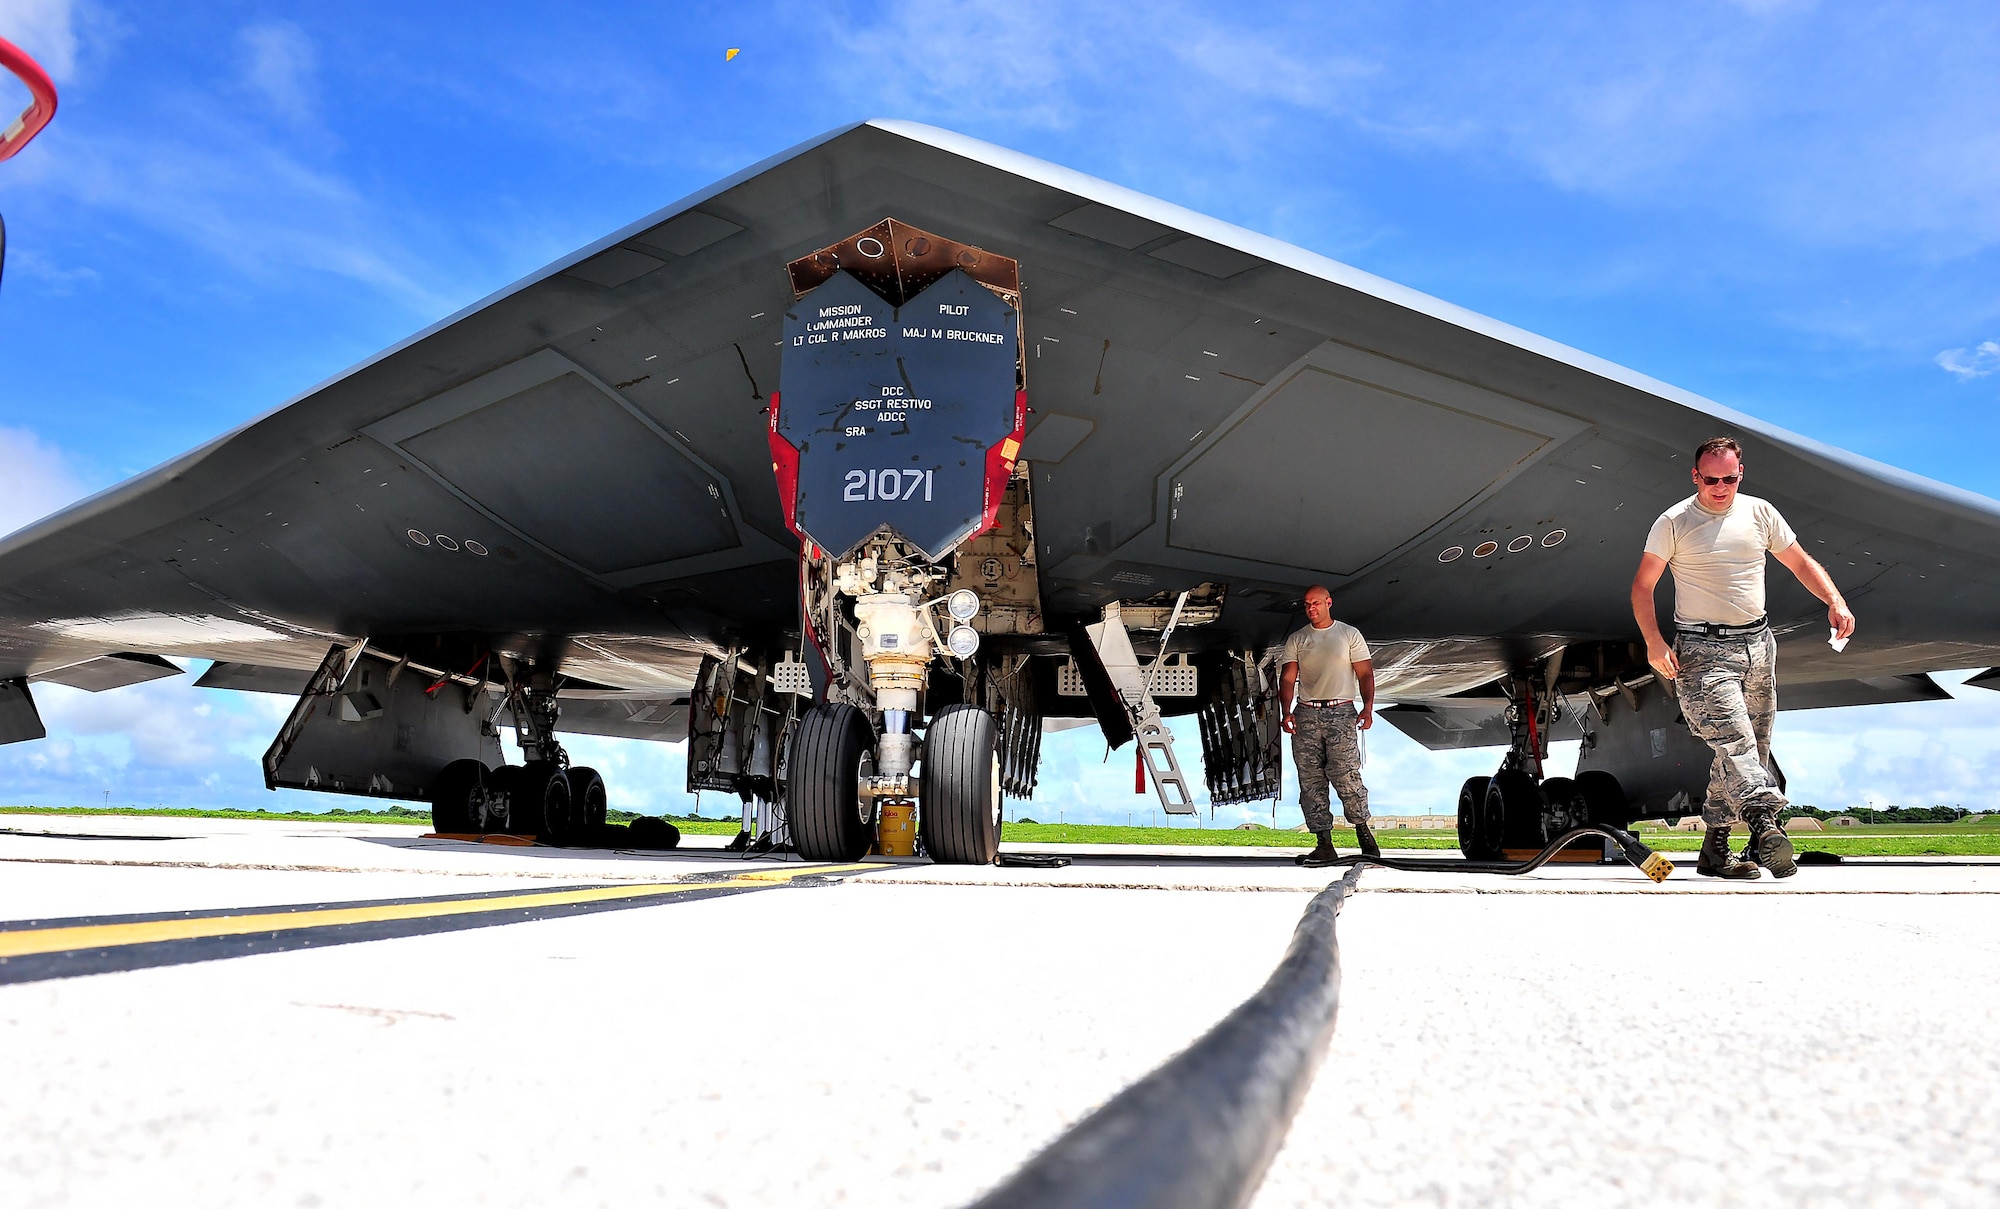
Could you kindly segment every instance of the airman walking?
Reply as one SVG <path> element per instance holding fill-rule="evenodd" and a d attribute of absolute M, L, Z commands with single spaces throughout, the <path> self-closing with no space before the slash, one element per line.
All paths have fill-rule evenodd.
<path fill-rule="evenodd" d="M 1804 551 L 1790 526 L 1770 502 L 1740 492 L 1744 471 L 1739 443 L 1723 436 L 1697 448 L 1693 476 L 1696 493 L 1663 512 L 1652 527 L 1631 590 L 1632 609 L 1646 642 L 1648 662 L 1663 681 L 1675 681 L 1681 710 L 1691 730 L 1711 746 L 1714 756 L 1703 815 L 1706 832 L 1696 869 L 1700 875 L 1754 880 L 1762 866 L 1781 879 L 1796 872 L 1794 853 L 1778 816 L 1789 805 L 1770 768 L 1771 733 L 1777 705 L 1775 670 L 1776 643 L 1765 612 L 1765 553 L 1775 556 L 1826 606 L 1832 635 L 1843 640 L 1855 631 L 1855 618 L 1824 568 Z M 1673 570 L 1675 639 L 1669 645 L 1657 621 L 1653 594 L 1663 571 Z M 1739 818 L 1750 826 L 1749 844 L 1740 857 L 1729 850 L 1731 829 Z"/>

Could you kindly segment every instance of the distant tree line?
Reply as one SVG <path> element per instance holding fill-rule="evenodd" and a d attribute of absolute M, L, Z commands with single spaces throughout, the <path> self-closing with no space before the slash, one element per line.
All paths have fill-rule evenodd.
<path fill-rule="evenodd" d="M 1885 823 L 1948 823 L 1960 821 L 1972 813 L 1964 809 L 1939 805 L 1928 807 L 1899 807 L 1891 806 L 1883 808 L 1855 807 L 1840 812 L 1830 812 L 1808 805 L 1795 805 L 1782 812 L 1781 819 L 1785 821 L 1799 817 L 1807 817 L 1824 820 L 1839 814 L 1870 824 Z"/>

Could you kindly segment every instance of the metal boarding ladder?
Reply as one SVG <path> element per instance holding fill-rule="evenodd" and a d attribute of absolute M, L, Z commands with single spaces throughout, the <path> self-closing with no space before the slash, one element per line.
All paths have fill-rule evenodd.
<path fill-rule="evenodd" d="M 1135 720 L 1135 735 L 1140 745 L 1139 750 L 1165 811 L 1169 814 L 1194 814 L 1198 812 L 1175 756 L 1172 732 L 1161 723 L 1158 709 L 1149 699 L 1145 713 Z"/>
<path fill-rule="evenodd" d="M 1132 721 L 1141 757 L 1165 811 L 1171 815 L 1191 815 L 1198 812 L 1174 751 L 1172 733 L 1163 723 L 1160 709 L 1151 692 L 1150 676 L 1142 671 L 1122 618 L 1121 606 L 1115 602 L 1103 606 L 1103 621 L 1085 628 Z M 1188 595 L 1183 592 L 1162 636 L 1160 653 L 1151 666 L 1156 669 L 1163 661 L 1167 637 L 1171 634 Z"/>

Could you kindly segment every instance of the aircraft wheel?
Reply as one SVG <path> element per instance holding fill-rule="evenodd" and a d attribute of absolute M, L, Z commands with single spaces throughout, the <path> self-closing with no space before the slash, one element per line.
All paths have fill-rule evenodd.
<path fill-rule="evenodd" d="M 1462 786 L 1458 806 L 1458 830 L 1462 855 L 1471 860 L 1497 860 L 1500 853 L 1498 825 L 1489 823 L 1487 815 L 1487 796 L 1491 778 L 1476 776 L 1467 779 Z"/>
<path fill-rule="evenodd" d="M 1551 777 L 1542 781 L 1541 790 L 1545 805 L 1545 830 L 1550 840 L 1585 823 L 1586 815 L 1574 781 L 1564 777 Z"/>
<path fill-rule="evenodd" d="M 608 789 L 600 773 L 589 767 L 573 767 L 567 770 L 574 807 L 575 824 L 580 834 L 585 837 L 593 836 L 605 825 L 608 807 Z"/>
<path fill-rule="evenodd" d="M 873 728 L 865 716 L 852 705 L 832 703 L 813 706 L 795 725 L 788 765 L 786 815 L 796 851 L 806 860 L 851 862 L 865 855 L 872 842 L 873 801 L 858 794 L 862 758 L 874 744 Z"/>
<path fill-rule="evenodd" d="M 486 797 L 479 810 L 474 813 L 474 830 L 480 832 L 506 832 L 513 817 L 525 809 L 520 806 L 523 768 L 517 765 L 503 765 L 489 771 L 486 780 Z"/>
<path fill-rule="evenodd" d="M 1487 790 L 1486 809 L 1489 820 L 1497 820 L 1499 825 L 1494 835 L 1498 847 L 1528 848 L 1538 851 L 1547 843 L 1542 795 L 1533 777 L 1521 770 L 1503 770 L 1493 778 Z"/>
<path fill-rule="evenodd" d="M 1625 827 L 1631 822 L 1630 811 L 1624 790 L 1615 775 L 1603 770 L 1587 770 L 1575 777 L 1576 790 L 1586 821 L 1592 824 Z"/>
<path fill-rule="evenodd" d="M 570 779 L 564 771 L 550 762 L 534 761 L 522 767 L 517 779 L 508 821 L 508 830 L 515 834 L 536 836 L 554 844 L 567 843 L 572 836 L 575 814 Z"/>
<path fill-rule="evenodd" d="M 463 834 L 478 831 L 485 794 L 486 767 L 477 759 L 462 759 L 447 765 L 433 783 L 430 794 L 433 829 L 437 832 Z"/>
<path fill-rule="evenodd" d="M 1002 808 L 996 722 L 989 712 L 973 705 L 960 705 L 944 708 L 930 722 L 925 739 L 920 792 L 919 825 L 926 852 L 939 864 L 991 864 L 998 853 Z"/>

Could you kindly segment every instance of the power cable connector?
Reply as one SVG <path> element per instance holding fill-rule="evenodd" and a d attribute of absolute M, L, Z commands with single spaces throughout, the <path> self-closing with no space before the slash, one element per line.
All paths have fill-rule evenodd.
<path fill-rule="evenodd" d="M 1632 833 L 1616 828 L 1605 828 L 1607 832 L 1616 840 L 1628 860 L 1655 883 L 1662 883 L 1674 872 L 1675 866 L 1669 859 L 1647 847 Z"/>

